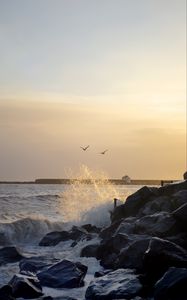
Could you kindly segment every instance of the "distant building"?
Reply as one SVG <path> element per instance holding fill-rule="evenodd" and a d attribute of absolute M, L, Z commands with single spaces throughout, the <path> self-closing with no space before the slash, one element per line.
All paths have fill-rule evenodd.
<path fill-rule="evenodd" d="M 131 182 L 131 178 L 127 175 L 126 175 L 122 177 L 122 179 L 126 184 L 130 184 Z"/>

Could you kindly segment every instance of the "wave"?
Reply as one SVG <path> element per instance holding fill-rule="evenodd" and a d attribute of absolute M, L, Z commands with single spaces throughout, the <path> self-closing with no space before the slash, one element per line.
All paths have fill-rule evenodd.
<path fill-rule="evenodd" d="M 50 221 L 47 219 L 26 217 L 13 222 L 6 223 L 2 222 L 0 224 L 0 245 L 2 246 L 9 245 L 26 244 L 24 243 L 31 244 L 35 244 L 47 233 L 51 231 L 60 230 L 64 229 L 65 224 L 62 222 L 54 222 Z"/>
<path fill-rule="evenodd" d="M 46 194 L 29 195 L 20 195 L 22 196 L 16 195 L 0 195 L 0 202 L 2 198 L 3 199 L 29 199 L 33 198 L 35 199 L 46 200 L 44 199 L 51 198 L 49 199 L 54 198 L 61 198 L 61 195 L 57 194 L 50 194 L 46 193 Z"/>

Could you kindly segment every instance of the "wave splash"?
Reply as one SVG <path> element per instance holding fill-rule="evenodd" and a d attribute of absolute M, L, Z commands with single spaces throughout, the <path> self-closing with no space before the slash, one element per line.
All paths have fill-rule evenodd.
<path fill-rule="evenodd" d="M 73 182 L 70 186 L 68 186 L 61 196 L 60 208 L 63 216 L 63 221 L 77 223 L 81 224 L 90 223 L 94 225 L 100 226 L 104 226 L 108 224 L 110 219 L 110 212 L 113 207 L 113 198 L 119 198 L 119 192 L 114 185 L 109 182 L 108 176 L 102 171 L 96 171 L 90 170 L 86 165 L 82 165 L 77 175 L 71 176 L 72 178 L 76 178 L 77 180 Z M 86 185 L 85 181 L 90 182 Z"/>
<path fill-rule="evenodd" d="M 47 219 L 46 219 L 39 217 L 38 218 L 34 217 L 27 217 L 13 222 L 5 223 L 1 222 L 0 225 L 0 246 L 26 243 L 29 244 L 37 244 L 43 235 L 51 231 L 59 230 L 59 231 L 63 229 L 64 227 L 64 223 L 60 222 L 52 222 Z"/>

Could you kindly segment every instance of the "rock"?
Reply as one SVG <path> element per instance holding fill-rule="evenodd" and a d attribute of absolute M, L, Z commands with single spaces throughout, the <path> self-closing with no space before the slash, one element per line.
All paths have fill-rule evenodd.
<path fill-rule="evenodd" d="M 139 280 L 137 275 L 134 274 L 133 270 L 123 269 L 119 269 L 117 270 L 109 273 L 102 277 L 98 278 L 91 282 L 86 291 L 86 292 L 85 296 L 86 300 L 100 300 L 125 299 L 131 299 L 139 294 L 142 288 L 142 286 Z"/>
<path fill-rule="evenodd" d="M 10 286 L 11 284 L 14 297 L 18 298 L 22 298 L 29 299 L 37 298 L 43 295 L 41 286 L 40 286 L 39 282 L 36 278 L 32 277 L 25 277 L 21 275 L 14 275 L 14 277 L 10 280 L 9 284 Z"/>
<path fill-rule="evenodd" d="M 92 244 L 85 246 L 81 251 L 81 252 L 80 256 L 83 257 L 97 257 L 97 252 L 99 245 L 100 244 Z"/>
<path fill-rule="evenodd" d="M 129 221 L 129 223 L 127 219 L 124 221 L 122 221 L 116 230 L 114 234 L 115 234 L 115 235 L 119 233 L 125 234 L 129 235 L 127 234 L 133 234 L 135 231 L 135 222 Z M 133 219 L 135 219 L 134 217 Z"/>
<path fill-rule="evenodd" d="M 121 250 L 121 251 L 115 263 L 117 269 L 118 268 L 126 268 L 135 269 L 139 271 L 142 271 L 143 269 L 143 258 L 144 254 L 147 249 L 151 238 L 149 237 L 142 239 L 134 241 L 134 242 L 125 248 Z"/>
<path fill-rule="evenodd" d="M 187 269 L 185 268 L 179 268 L 171 267 L 155 285 L 154 298 L 156 300 L 186 300 L 187 298 L 187 288 L 186 290 L 187 284 Z"/>
<path fill-rule="evenodd" d="M 121 249 L 125 247 L 129 244 L 130 240 L 129 236 L 125 234 L 121 234 L 119 233 L 107 240 L 103 240 L 100 244 L 97 250 L 97 259 L 101 260 L 101 265 L 106 268 L 114 268 L 114 264 L 117 257 L 117 255 L 121 250 Z"/>
<path fill-rule="evenodd" d="M 51 232 L 45 235 L 39 243 L 39 246 L 54 246 L 58 244 L 62 241 L 66 241 L 70 239 L 71 239 L 69 232 L 65 231 L 53 231 L 55 232 Z"/>
<path fill-rule="evenodd" d="M 178 221 L 178 225 L 185 230 L 186 230 L 187 226 L 187 203 L 185 204 L 184 204 L 176 210 L 174 211 L 172 215 L 173 215 L 176 220 Z"/>
<path fill-rule="evenodd" d="M 187 180 L 187 170 L 183 175 L 184 180 Z"/>
<path fill-rule="evenodd" d="M 159 237 L 163 237 L 176 234 L 179 230 L 177 223 L 175 219 L 171 214 L 164 212 L 159 212 L 161 213 L 156 213 L 152 215 L 145 216 L 141 218 L 135 222 L 136 229 L 135 232 L 139 234 L 145 234 Z"/>
<path fill-rule="evenodd" d="M 101 271 L 96 271 L 94 275 L 95 278 L 101 277 L 113 271 L 114 270 L 108 269 L 110 270 L 106 269 Z"/>
<path fill-rule="evenodd" d="M 181 247 L 169 241 L 154 237 L 150 241 L 148 248 L 144 255 L 143 264 L 147 274 L 150 281 L 154 282 L 158 280 L 167 270 L 169 267 L 173 267 L 186 268 L 187 266 L 187 251 L 185 250 Z"/>
<path fill-rule="evenodd" d="M 77 300 L 77 299 L 67 296 L 63 296 L 55 297 L 48 296 L 40 298 L 37 300 Z"/>
<path fill-rule="evenodd" d="M 168 184 L 159 188 L 158 191 L 161 195 L 165 195 L 169 196 L 178 192 L 179 191 L 183 190 L 187 190 L 187 180 L 185 181 L 178 182 L 176 183 Z"/>
<path fill-rule="evenodd" d="M 28 276 L 37 274 L 40 271 L 48 268 L 55 263 L 60 261 L 54 258 L 42 257 L 29 257 L 31 258 L 26 258 L 20 261 L 19 265 L 20 269 L 20 273 Z"/>
<path fill-rule="evenodd" d="M 21 260 L 21 259 L 25 257 L 19 252 L 20 251 L 16 249 L 16 248 L 12 246 L 13 247 L 4 247 L 0 249 L 0 265 L 4 265 L 4 264 L 17 262 Z"/>
<path fill-rule="evenodd" d="M 187 190 L 183 190 L 179 191 L 173 195 L 173 199 L 174 207 L 175 208 L 174 210 L 178 208 L 184 204 L 186 204 L 187 202 Z"/>
<path fill-rule="evenodd" d="M 166 196 L 161 196 L 156 198 L 153 200 L 145 204 L 140 210 L 138 215 L 141 216 L 150 215 L 161 212 L 172 212 L 175 208 L 175 207 L 171 198 L 172 197 Z"/>
<path fill-rule="evenodd" d="M 10 285 L 6 285 L 1 288 L 0 289 L 0 300 L 16 300 L 13 296 L 12 287 Z"/>
<path fill-rule="evenodd" d="M 158 190 L 157 188 L 150 187 L 144 186 L 136 192 L 128 197 L 123 205 L 116 207 L 112 213 L 111 218 L 112 222 L 119 220 L 122 218 L 126 218 L 132 216 L 136 216 L 141 208 L 149 201 L 154 199 L 155 197 L 159 195 Z"/>
<path fill-rule="evenodd" d="M 55 288 L 76 288 L 80 287 L 84 285 L 83 281 L 87 271 L 87 266 L 84 265 L 78 262 L 74 263 L 68 260 L 63 260 L 58 263 L 57 263 L 45 270 L 37 274 L 38 277 L 42 286 L 45 286 Z"/>
<path fill-rule="evenodd" d="M 85 225 L 80 226 L 87 231 L 89 233 L 99 233 L 101 230 L 101 228 L 99 228 L 94 225 L 88 224 L 83 224 Z"/>
<path fill-rule="evenodd" d="M 170 236 L 166 238 L 167 240 L 176 244 L 185 249 L 187 249 L 187 233 L 183 232 L 181 233 L 180 233 L 174 236 Z"/>
<path fill-rule="evenodd" d="M 101 230 L 100 235 L 99 233 L 99 237 L 103 239 L 107 239 L 108 240 L 115 232 L 121 223 L 122 221 L 121 219 L 117 221 L 112 223 L 112 224 L 108 226 Z"/>
<path fill-rule="evenodd" d="M 70 237 L 71 239 L 77 242 L 81 240 L 85 240 L 83 239 L 89 240 L 93 237 L 92 236 L 90 233 L 89 234 L 87 230 L 81 227 L 75 226 L 73 226 L 70 232 L 69 231 Z"/>

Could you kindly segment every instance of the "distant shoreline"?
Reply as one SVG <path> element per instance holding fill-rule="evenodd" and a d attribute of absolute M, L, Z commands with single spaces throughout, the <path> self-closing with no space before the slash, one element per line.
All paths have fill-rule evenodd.
<path fill-rule="evenodd" d="M 75 182 L 79 181 L 83 184 L 91 184 L 93 183 L 93 180 L 88 180 L 89 179 L 81 180 L 81 181 L 77 179 L 37 179 L 34 181 L 0 181 L 0 184 L 71 184 Z M 105 181 L 116 185 L 161 185 L 178 181 L 180 180 L 146 180 L 132 179 L 130 183 L 124 181 L 126 180 L 118 179 L 110 179 Z M 95 179 L 94 181 L 99 182 L 100 180 Z"/>

